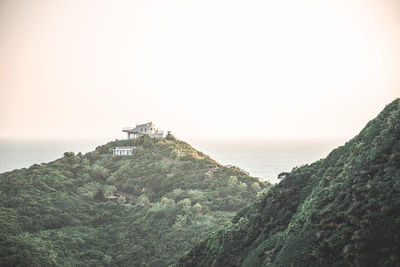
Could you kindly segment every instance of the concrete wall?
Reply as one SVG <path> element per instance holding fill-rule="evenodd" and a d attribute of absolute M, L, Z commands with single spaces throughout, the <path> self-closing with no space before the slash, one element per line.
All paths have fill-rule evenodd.
<path fill-rule="evenodd" d="M 113 151 L 113 155 L 132 155 L 133 151 L 134 148 L 127 149 L 127 148 L 122 149 L 114 148 Z"/>

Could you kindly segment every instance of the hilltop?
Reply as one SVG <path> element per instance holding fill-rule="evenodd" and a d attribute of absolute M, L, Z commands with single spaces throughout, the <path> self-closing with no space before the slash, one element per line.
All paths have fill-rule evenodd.
<path fill-rule="evenodd" d="M 165 138 L 151 138 L 145 136 L 132 140 L 117 140 L 98 147 L 92 152 L 86 154 L 66 152 L 62 158 L 48 163 L 0 174 L 0 266 L 135 266 L 139 265 L 156 266 L 173 264 L 191 248 L 214 230 L 229 223 L 236 211 L 252 202 L 270 186 L 236 167 L 225 167 L 187 144 L 170 135 Z M 112 155 L 112 149 L 117 146 L 135 146 L 132 156 L 120 156 Z"/>
<path fill-rule="evenodd" d="M 390 104 L 355 137 L 344 145 L 332 151 L 327 157 L 312 164 L 295 168 L 289 173 L 280 174 L 282 181 L 274 187 L 262 198 L 238 212 L 231 224 L 208 237 L 182 259 L 179 266 L 400 266 L 400 102 L 398 98 Z"/>

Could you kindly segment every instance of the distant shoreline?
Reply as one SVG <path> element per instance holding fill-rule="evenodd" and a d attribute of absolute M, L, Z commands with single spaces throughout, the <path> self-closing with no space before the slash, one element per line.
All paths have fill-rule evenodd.
<path fill-rule="evenodd" d="M 222 164 L 227 165 L 233 165 L 242 169 L 251 175 L 273 183 L 277 182 L 277 175 L 281 172 L 286 171 L 290 171 L 293 167 L 312 162 L 326 156 L 331 150 L 343 143 L 343 138 L 295 139 L 265 139 L 261 140 L 249 139 L 196 139 L 184 140 L 195 148 L 210 156 Z M 0 141 L 0 173 L 11 171 L 15 169 L 31 167 L 34 164 L 38 164 L 55 160 L 63 156 L 64 152 L 71 151 L 76 153 L 80 152 L 85 153 L 94 150 L 97 146 L 107 143 L 105 139 L 96 138 L 92 139 L 42 139 L 2 138 Z"/>

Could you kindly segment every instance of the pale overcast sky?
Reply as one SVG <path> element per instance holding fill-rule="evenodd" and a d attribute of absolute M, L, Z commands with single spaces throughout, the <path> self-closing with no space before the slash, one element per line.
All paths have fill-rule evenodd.
<path fill-rule="evenodd" d="M 400 96 L 400 1 L 322 1 L 252 1 L 184 0 L 180 1 L 86 0 L 0 0 L 0 137 L 106 137 L 111 139 L 122 137 L 121 127 L 152 121 L 181 138 L 240 137 L 268 138 L 275 137 L 352 137 L 389 102 Z"/>

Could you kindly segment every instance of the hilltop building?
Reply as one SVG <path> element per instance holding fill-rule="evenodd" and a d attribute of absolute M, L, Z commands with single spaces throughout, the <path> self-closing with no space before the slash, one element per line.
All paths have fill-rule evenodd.
<path fill-rule="evenodd" d="M 147 135 L 153 138 L 161 138 L 165 135 L 163 131 L 156 128 L 155 124 L 151 122 L 143 124 L 137 125 L 135 126 L 137 127 L 127 127 L 122 130 L 127 133 L 127 138 L 130 139 L 134 139 L 141 136 L 146 135 Z"/>
<path fill-rule="evenodd" d="M 115 147 L 113 150 L 113 155 L 124 155 L 124 156 L 128 155 L 132 155 L 133 151 L 136 147 L 132 146 L 122 146 L 120 147 Z"/>

